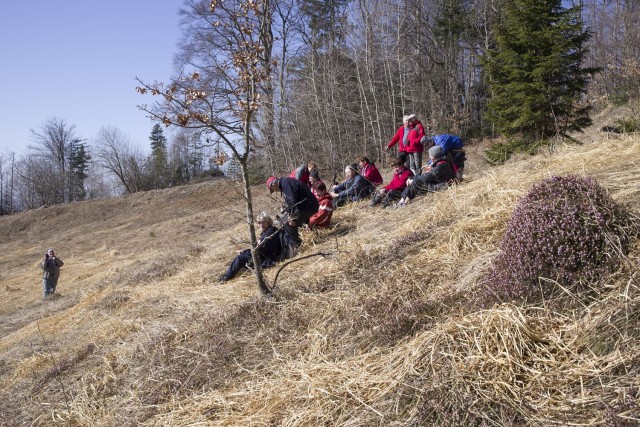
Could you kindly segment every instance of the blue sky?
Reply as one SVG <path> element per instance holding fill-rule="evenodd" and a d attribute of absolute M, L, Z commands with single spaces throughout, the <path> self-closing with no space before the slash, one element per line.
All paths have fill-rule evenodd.
<path fill-rule="evenodd" d="M 148 137 L 154 124 L 136 105 L 155 102 L 152 96 L 135 93 L 136 77 L 151 82 L 155 80 L 166 82 L 172 74 L 172 61 L 180 35 L 178 10 L 183 4 L 181 0 L 99 0 L 25 1 L 4 1 L 0 14 L 0 154 L 25 153 L 27 145 L 33 143 L 30 129 L 38 129 L 48 118 L 59 117 L 76 126 L 76 135 L 92 141 L 102 126 L 114 126 L 129 136 L 133 143 L 146 149 L 149 142 Z"/>

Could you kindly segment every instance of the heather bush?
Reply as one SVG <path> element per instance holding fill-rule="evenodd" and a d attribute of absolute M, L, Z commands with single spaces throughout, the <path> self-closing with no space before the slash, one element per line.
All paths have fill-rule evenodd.
<path fill-rule="evenodd" d="M 533 186 L 529 193 L 517 205 L 508 224 L 500 246 L 501 252 L 494 261 L 486 279 L 487 291 L 500 299 L 512 299 L 529 298 L 542 292 L 545 296 L 554 286 L 554 281 L 577 292 L 613 269 L 620 253 L 626 253 L 629 240 L 628 231 L 632 225 L 629 213 L 612 199 L 605 190 L 592 179 L 571 176 L 553 177 Z"/>

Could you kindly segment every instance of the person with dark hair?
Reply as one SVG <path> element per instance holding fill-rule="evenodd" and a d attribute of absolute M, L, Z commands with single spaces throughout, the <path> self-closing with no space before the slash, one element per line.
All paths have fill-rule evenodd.
<path fill-rule="evenodd" d="M 263 211 L 258 214 L 256 218 L 256 222 L 261 229 L 261 233 L 256 250 L 258 251 L 261 262 L 262 269 L 274 266 L 282 250 L 281 242 L 277 235 L 278 229 L 273 225 L 273 221 L 269 214 Z M 251 249 L 244 249 L 235 257 L 225 273 L 217 279 L 221 282 L 225 282 L 235 277 L 240 270 L 250 264 L 252 259 Z"/>
<path fill-rule="evenodd" d="M 359 173 L 366 179 L 375 186 L 381 185 L 384 182 L 381 175 L 375 164 L 370 161 L 368 157 L 364 156 L 358 157 L 359 169 Z"/>
<path fill-rule="evenodd" d="M 316 184 L 314 189 L 317 195 L 319 202 L 319 211 L 309 219 L 308 229 L 321 228 L 325 228 L 330 226 L 331 219 L 333 211 L 333 204 L 332 202 L 333 198 L 327 190 L 326 185 L 321 182 Z"/>
<path fill-rule="evenodd" d="M 62 260 L 56 256 L 54 251 L 51 247 L 45 254 L 42 261 L 40 263 L 40 267 L 43 271 L 43 299 L 45 299 L 49 296 L 54 294 L 55 292 L 60 274 L 60 268 L 65 264 Z"/>
<path fill-rule="evenodd" d="M 323 183 L 322 179 L 319 176 L 317 169 L 315 169 L 310 172 L 309 176 L 309 180 L 312 193 L 316 196 L 317 199 L 320 199 L 316 191 L 316 186 L 319 184 Z"/>
<path fill-rule="evenodd" d="M 358 165 L 356 164 L 345 167 L 345 181 L 333 187 L 331 195 L 335 199 L 334 204 L 337 207 L 343 206 L 348 202 L 361 200 L 368 196 L 373 191 L 374 187 L 372 183 L 367 180 L 358 173 Z"/>
<path fill-rule="evenodd" d="M 430 166 L 426 168 L 426 172 L 418 176 L 407 181 L 408 186 L 402 193 L 401 197 L 396 206 L 401 207 L 406 206 L 417 194 L 421 193 L 434 192 L 448 187 L 449 183 L 453 181 L 455 177 L 448 159 L 444 153 L 442 147 L 437 145 L 429 148 Z"/>
<path fill-rule="evenodd" d="M 414 176 L 413 172 L 405 166 L 403 160 L 398 158 L 394 160 L 392 165 L 394 174 L 390 183 L 386 186 L 376 191 L 372 198 L 369 206 L 372 207 L 380 203 L 383 208 L 385 208 L 393 201 L 400 199 L 407 185 L 407 180 Z"/>
<path fill-rule="evenodd" d="M 319 206 L 318 200 L 313 194 L 307 185 L 303 184 L 300 180 L 288 177 L 279 178 L 272 176 L 268 178 L 266 185 L 270 192 L 279 191 L 284 199 L 284 205 L 283 209 L 287 216 L 287 220 L 283 223 L 282 228 L 286 236 L 286 243 L 294 245 L 297 249 L 302 243 L 299 233 L 299 227 L 309 222 L 310 217 L 317 213 Z"/>

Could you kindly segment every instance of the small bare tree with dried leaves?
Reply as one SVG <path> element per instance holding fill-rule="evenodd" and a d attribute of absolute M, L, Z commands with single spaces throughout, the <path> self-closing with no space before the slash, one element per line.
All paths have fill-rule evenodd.
<path fill-rule="evenodd" d="M 185 39 L 177 59 L 182 67 L 181 75 L 167 84 L 159 83 L 148 84 L 137 78 L 140 85 L 135 89 L 142 94 L 148 93 L 164 98 L 152 106 L 142 105 L 138 107 L 166 126 L 175 125 L 204 133 L 225 145 L 239 164 L 243 181 L 246 204 L 246 219 L 249 229 L 255 277 L 260 291 L 265 294 L 270 292 L 262 271 L 257 246 L 248 164 L 250 152 L 258 145 L 252 128 L 255 124 L 255 113 L 261 108 L 260 87 L 271 78 L 272 62 L 264 60 L 265 40 L 271 39 L 273 6 L 271 0 L 258 0 L 204 1 L 186 0 L 187 9 L 180 12 L 190 18 L 194 13 L 201 17 L 196 26 L 192 20 L 186 19 L 190 24 L 185 30 Z"/>

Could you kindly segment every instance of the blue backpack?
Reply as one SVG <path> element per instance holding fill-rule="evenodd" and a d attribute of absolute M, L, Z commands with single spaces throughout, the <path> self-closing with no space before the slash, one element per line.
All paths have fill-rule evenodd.
<path fill-rule="evenodd" d="M 452 150 L 461 150 L 464 144 L 461 138 L 457 136 L 448 134 L 439 134 L 441 135 L 436 135 L 432 137 L 432 139 L 436 145 L 441 146 L 445 154 Z"/>

